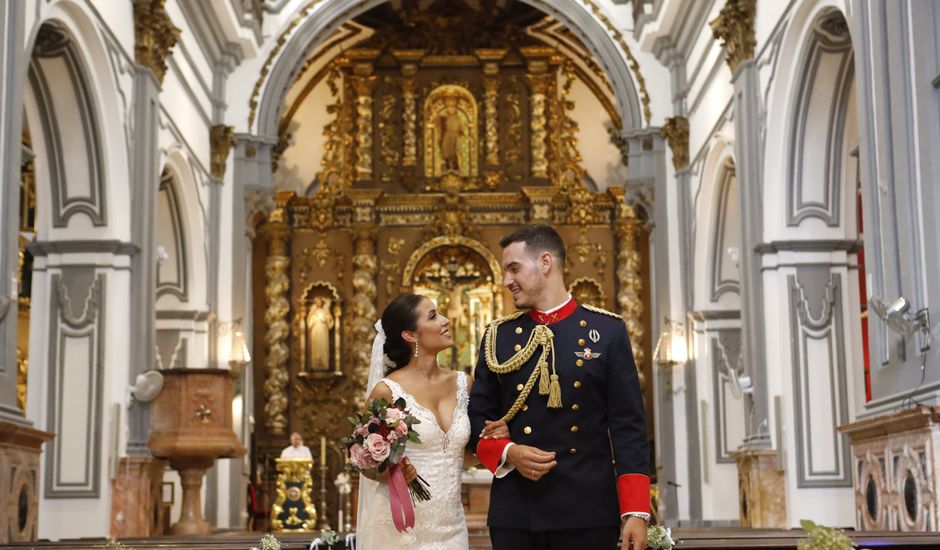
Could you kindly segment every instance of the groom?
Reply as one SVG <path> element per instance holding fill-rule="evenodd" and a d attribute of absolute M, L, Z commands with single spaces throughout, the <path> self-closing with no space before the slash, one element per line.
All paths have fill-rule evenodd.
<path fill-rule="evenodd" d="M 644 550 L 647 543 L 646 529 L 649 518 L 649 453 L 642 397 L 627 331 L 622 317 L 592 306 L 575 304 L 564 283 L 565 246 L 559 234 L 548 225 L 531 225 L 502 238 L 504 281 L 519 312 L 491 323 L 484 336 L 469 405 L 472 433 L 469 445 L 494 476 L 488 520 L 494 550 L 550 550 L 567 548 L 615 549 L 621 535 L 621 550 Z M 489 439 L 479 437 L 489 420 L 502 418 L 508 421 L 511 439 Z"/>

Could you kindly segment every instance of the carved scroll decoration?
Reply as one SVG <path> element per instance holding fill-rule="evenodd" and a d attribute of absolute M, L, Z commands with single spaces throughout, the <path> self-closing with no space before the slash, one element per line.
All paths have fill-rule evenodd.
<path fill-rule="evenodd" d="M 355 254 L 352 259 L 353 268 L 352 283 L 354 293 L 351 303 L 350 335 L 352 344 L 352 372 L 360 388 L 364 388 L 367 383 L 370 364 L 372 342 L 375 332 L 373 326 L 378 314 L 375 306 L 377 294 L 376 276 L 378 269 L 378 259 L 375 252 L 376 244 L 376 228 L 366 227 L 356 231 L 354 246 Z"/>
<path fill-rule="evenodd" d="M 484 78 L 484 106 L 485 128 L 485 138 L 486 156 L 485 161 L 487 165 L 494 166 L 499 164 L 498 121 L 498 112 L 497 105 L 500 82 L 499 78 L 494 77 Z"/>
<path fill-rule="evenodd" d="M 372 150 L 373 102 L 372 93 L 377 81 L 375 76 L 364 77 L 355 75 L 352 79 L 353 86 L 356 96 L 356 122 L 355 127 L 356 159 L 355 170 L 357 179 L 369 179 L 372 174 Z"/>
<path fill-rule="evenodd" d="M 632 206 L 624 203 L 620 205 L 615 230 L 618 242 L 616 275 L 619 288 L 617 298 L 620 314 L 624 318 L 633 347 L 633 351 L 641 386 L 645 383 L 642 369 L 645 359 L 645 351 L 642 344 L 645 336 L 645 328 L 642 321 L 643 305 L 641 297 L 643 282 L 641 273 L 642 261 L 637 242 L 641 226 L 640 220 L 636 218 L 635 212 Z"/>
<path fill-rule="evenodd" d="M 547 125 L 547 106 L 551 77 L 544 75 L 528 75 L 527 80 L 530 86 L 530 132 L 531 154 L 531 171 L 533 177 L 544 178 L 548 177 L 548 165 L 546 141 L 548 136 Z"/>
<path fill-rule="evenodd" d="M 289 378 L 287 367 L 290 351 L 287 342 L 290 331 L 288 319 L 290 305 L 287 297 L 290 284 L 288 270 L 290 265 L 289 246 L 290 229 L 287 223 L 286 205 L 293 194 L 289 192 L 280 192 L 277 198 L 277 208 L 271 212 L 268 224 L 263 228 L 269 239 L 269 249 L 265 269 L 267 282 L 265 290 L 267 307 L 265 312 L 266 377 L 263 388 L 266 400 L 265 407 L 265 425 L 274 434 L 284 434 L 287 427 L 286 413 L 288 404 L 287 389 Z"/>

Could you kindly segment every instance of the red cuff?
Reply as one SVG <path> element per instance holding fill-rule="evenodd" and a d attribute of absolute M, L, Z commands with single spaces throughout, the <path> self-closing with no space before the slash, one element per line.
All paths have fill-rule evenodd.
<path fill-rule="evenodd" d="M 502 458 L 503 449 L 512 441 L 506 437 L 502 439 L 480 439 L 477 446 L 476 453 L 477 457 L 490 472 L 495 474 Z"/>
<path fill-rule="evenodd" d="M 620 515 L 632 512 L 650 513 L 650 480 L 648 476 L 640 474 L 624 474 L 619 476 L 617 480 L 620 509 Z"/>

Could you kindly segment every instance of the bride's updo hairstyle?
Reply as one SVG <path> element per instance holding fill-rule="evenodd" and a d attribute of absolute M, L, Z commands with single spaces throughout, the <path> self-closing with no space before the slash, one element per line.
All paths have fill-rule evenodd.
<path fill-rule="evenodd" d="M 402 294 L 393 300 L 384 310 L 381 319 L 382 327 L 386 335 L 386 341 L 384 345 L 384 353 L 393 365 L 388 365 L 387 373 L 406 366 L 414 353 L 413 345 L 405 341 L 402 336 L 402 331 L 415 331 L 417 327 L 418 306 L 425 297 L 415 294 Z"/>

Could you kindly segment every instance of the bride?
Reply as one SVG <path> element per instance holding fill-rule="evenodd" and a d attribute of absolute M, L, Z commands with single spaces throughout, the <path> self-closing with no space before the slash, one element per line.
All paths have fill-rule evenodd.
<path fill-rule="evenodd" d="M 449 320 L 439 313 L 431 300 L 420 295 L 404 294 L 391 302 L 376 325 L 377 335 L 374 341 L 368 388 L 368 400 L 383 398 L 390 402 L 403 397 L 412 414 L 421 421 L 415 426 L 422 443 L 409 442 L 401 467 L 407 484 L 419 474 L 429 484 L 431 500 L 415 502 L 415 528 L 404 535 L 394 528 L 391 515 L 387 482 L 388 472 L 373 480 L 361 476 L 356 541 L 357 550 L 421 548 L 425 549 L 460 550 L 469 548 L 467 527 L 460 496 L 461 476 L 465 461 L 465 448 L 470 436 L 470 424 L 467 413 L 471 379 L 464 373 L 441 368 L 436 359 L 438 353 L 453 346 L 455 341 L 449 330 Z M 505 422 L 489 423 L 483 433 L 484 437 L 509 437 Z"/>

